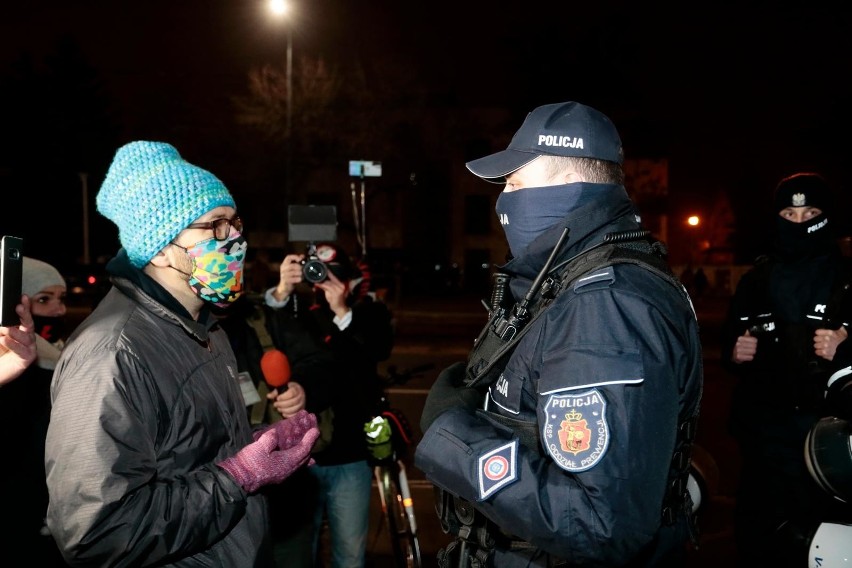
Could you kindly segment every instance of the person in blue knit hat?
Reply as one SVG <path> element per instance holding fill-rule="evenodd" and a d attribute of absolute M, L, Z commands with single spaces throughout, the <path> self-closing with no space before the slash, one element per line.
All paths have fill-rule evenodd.
<path fill-rule="evenodd" d="M 242 293 L 246 244 L 233 196 L 215 175 L 184 160 L 173 146 L 162 142 L 134 141 L 118 149 L 96 198 L 98 211 L 118 226 L 121 248 L 107 266 L 113 288 L 69 338 L 57 365 L 51 389 L 52 411 L 44 455 L 50 500 L 46 523 L 67 562 L 76 566 L 270 566 L 272 561 L 267 541 L 267 509 L 260 488 L 281 481 L 310 462 L 310 450 L 319 435 L 315 416 L 303 410 L 261 431 L 251 431 L 238 381 L 237 364 L 227 337 L 210 313 L 211 306 L 230 306 Z"/>

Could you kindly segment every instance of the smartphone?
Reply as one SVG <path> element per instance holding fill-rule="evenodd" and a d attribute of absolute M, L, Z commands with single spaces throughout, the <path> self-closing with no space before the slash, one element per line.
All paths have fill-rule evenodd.
<path fill-rule="evenodd" d="M 23 238 L 5 235 L 0 241 L 0 326 L 12 326 L 20 324 L 20 319 L 14 309 L 20 302 L 22 290 Z"/>

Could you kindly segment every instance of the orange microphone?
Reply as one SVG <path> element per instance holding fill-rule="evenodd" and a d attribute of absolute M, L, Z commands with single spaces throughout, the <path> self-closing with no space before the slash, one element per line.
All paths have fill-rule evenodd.
<path fill-rule="evenodd" d="M 291 376 L 291 371 L 289 361 L 286 355 L 281 351 L 277 349 L 270 349 L 263 354 L 260 363 L 264 379 L 270 389 L 277 389 L 279 394 L 285 392 Z"/>

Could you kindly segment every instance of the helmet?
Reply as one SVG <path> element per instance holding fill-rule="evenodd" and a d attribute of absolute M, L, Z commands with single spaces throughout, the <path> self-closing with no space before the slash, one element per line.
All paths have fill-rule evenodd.
<path fill-rule="evenodd" d="M 844 524 L 828 523 L 820 523 L 811 541 L 808 556 L 808 567 L 814 567 L 831 568 L 852 566 L 852 526 Z"/>
<path fill-rule="evenodd" d="M 847 503 L 852 502 L 852 426 L 848 421 L 833 417 L 826 417 L 821 419 L 811 428 L 806 438 L 804 452 L 806 465 L 811 476 L 823 490 L 838 499 Z"/>
<path fill-rule="evenodd" d="M 720 474 L 718 466 L 714 458 L 701 446 L 694 444 L 692 448 L 687 489 L 691 497 L 693 504 L 692 510 L 694 513 L 708 506 L 711 500 L 718 492 Z"/>
<path fill-rule="evenodd" d="M 692 501 L 692 512 L 695 513 L 700 509 L 703 499 L 703 492 L 702 487 L 691 471 L 688 476 L 686 487 Z"/>

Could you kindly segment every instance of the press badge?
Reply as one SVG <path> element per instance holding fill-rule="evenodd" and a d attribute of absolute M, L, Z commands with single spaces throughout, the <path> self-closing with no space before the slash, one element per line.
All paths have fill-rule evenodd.
<path fill-rule="evenodd" d="M 543 426 L 542 437 L 548 452 L 559 467 L 570 472 L 580 472 L 590 469 L 600 461 L 608 448 L 609 432 L 606 420 L 606 403 L 598 388 L 576 394 L 555 394 L 550 396 L 544 408 L 546 418 Z"/>
<path fill-rule="evenodd" d="M 253 383 L 249 371 L 238 372 L 238 380 L 245 404 L 245 406 L 251 406 L 261 401 L 261 399 L 257 390 Z"/>

